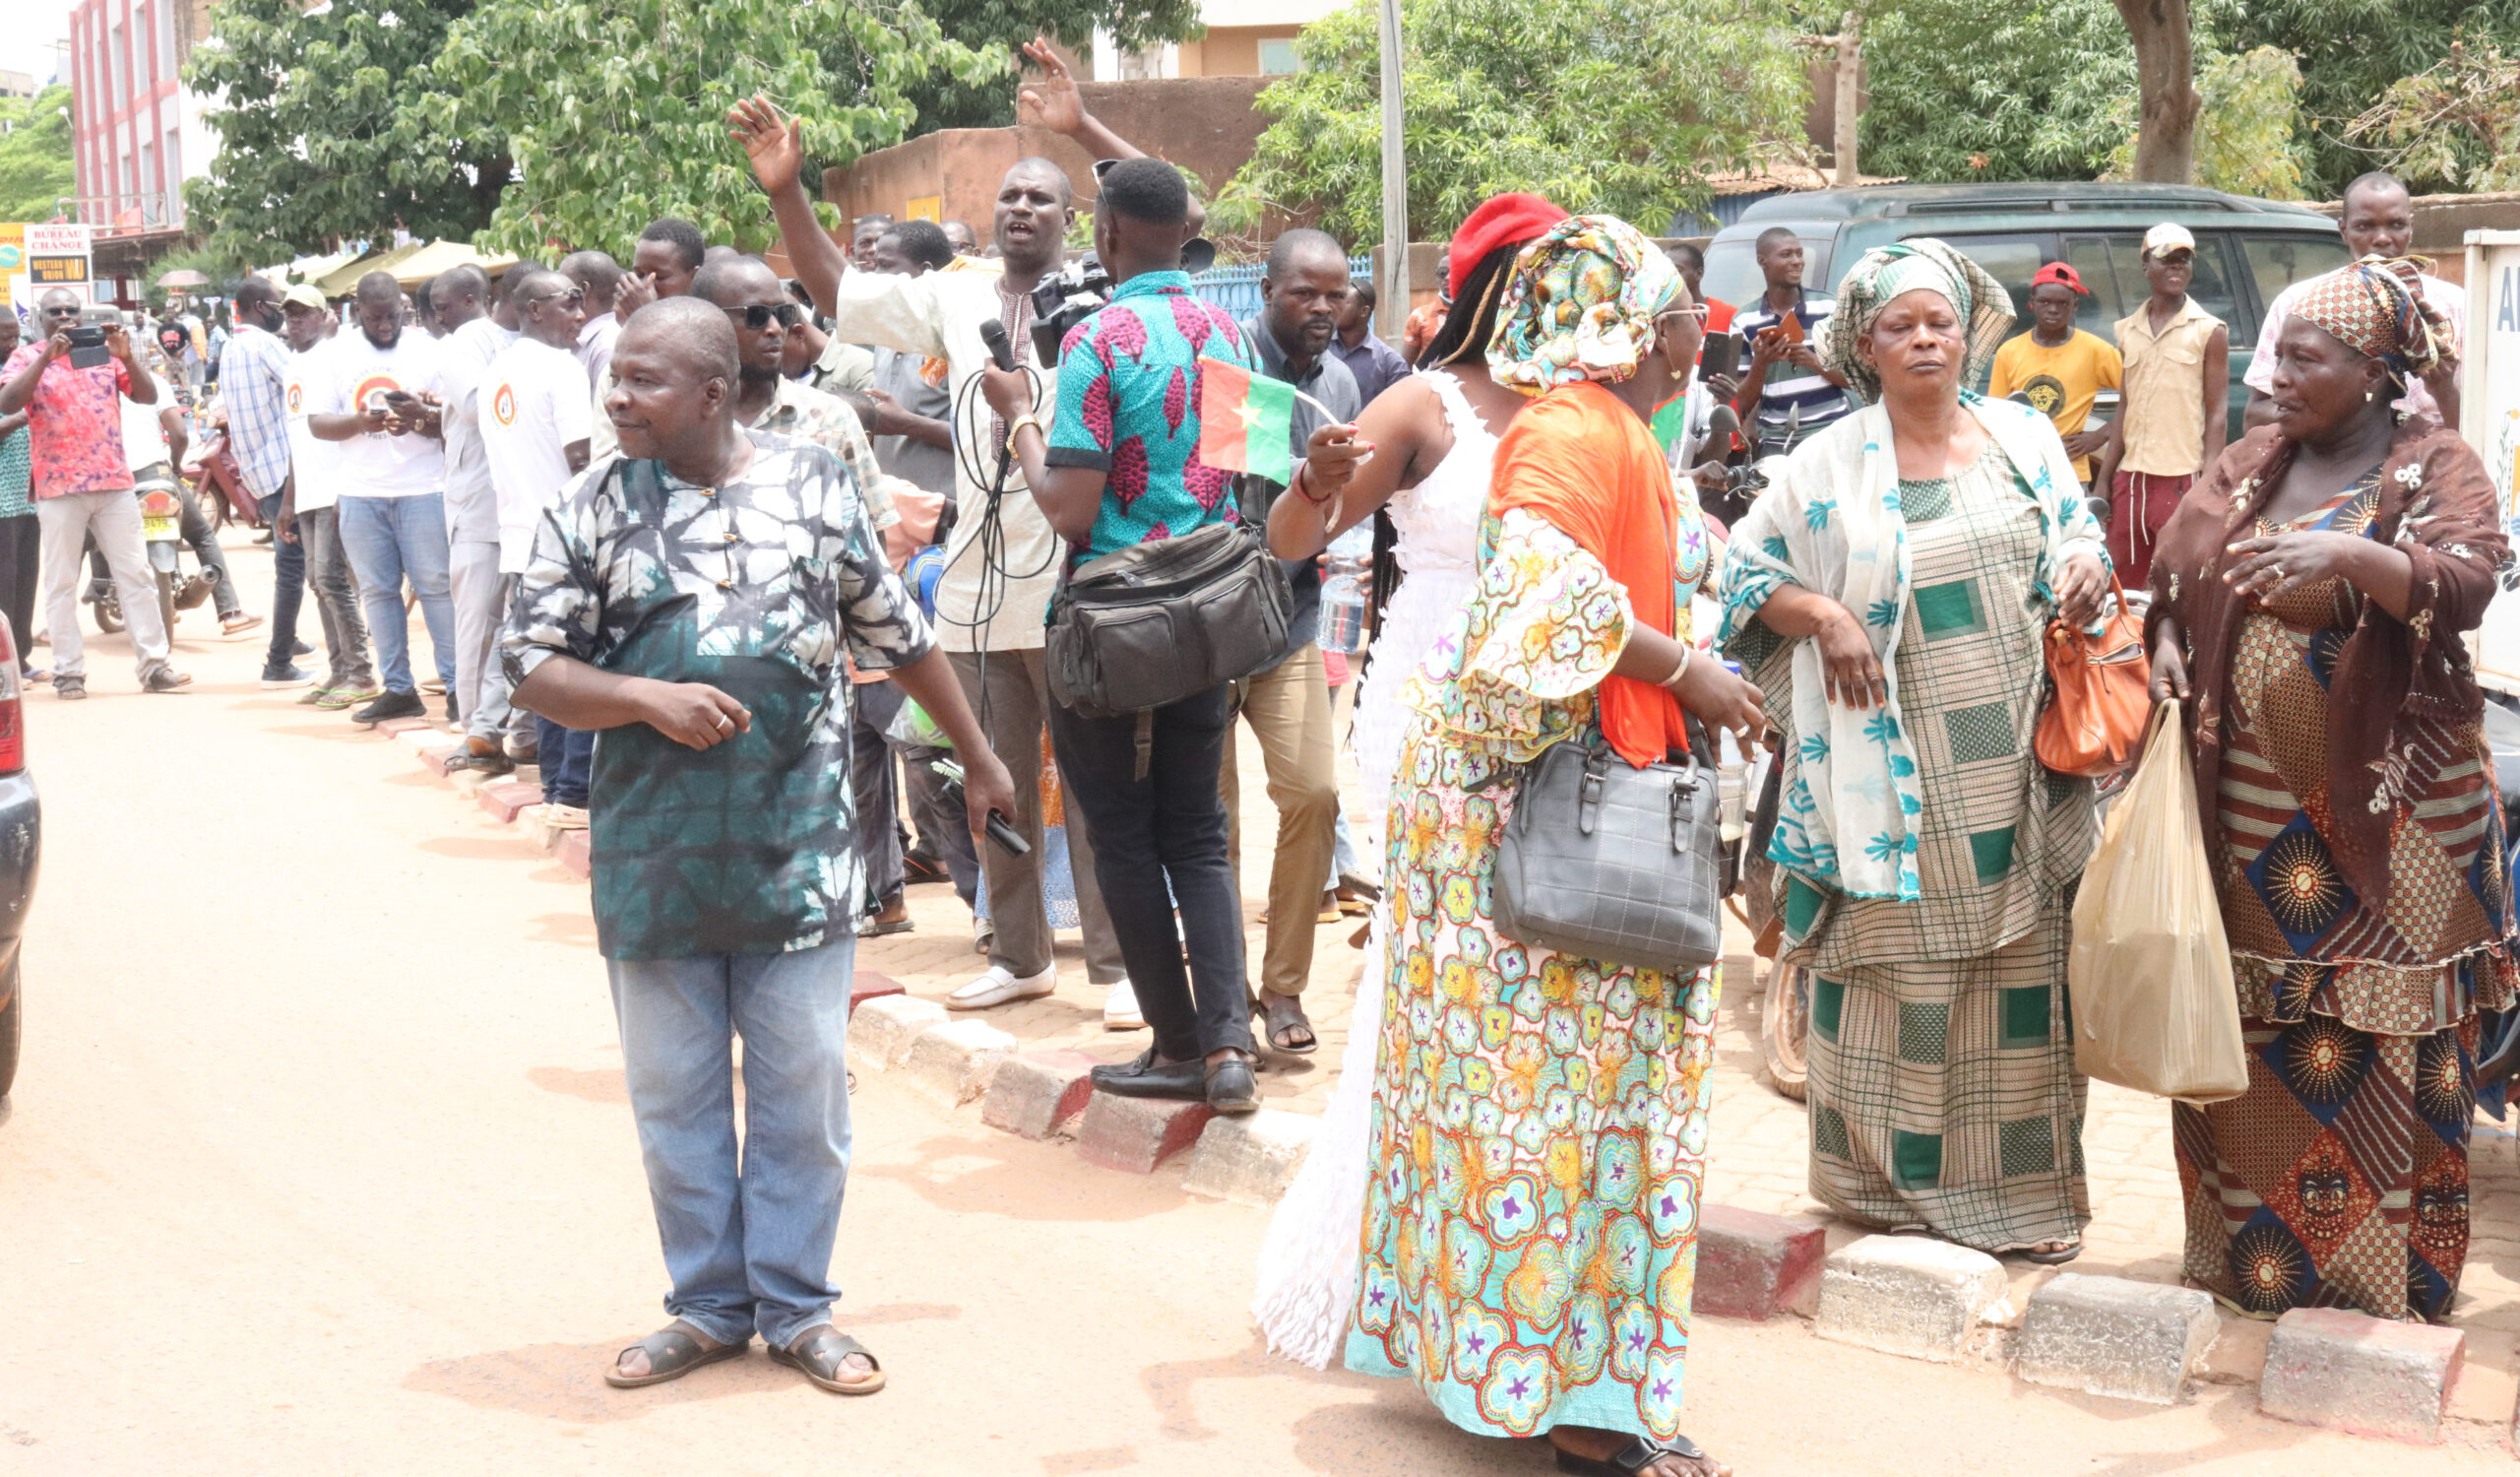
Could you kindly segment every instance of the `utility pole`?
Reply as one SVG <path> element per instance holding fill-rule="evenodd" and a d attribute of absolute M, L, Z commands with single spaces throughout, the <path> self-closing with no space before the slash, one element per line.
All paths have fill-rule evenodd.
<path fill-rule="evenodd" d="M 1399 0 L 1380 0 L 1380 36 L 1383 218 L 1385 280 L 1378 302 L 1383 336 L 1395 342 L 1401 337 L 1410 309 L 1408 197 L 1407 172 L 1403 144 L 1402 34 Z"/>

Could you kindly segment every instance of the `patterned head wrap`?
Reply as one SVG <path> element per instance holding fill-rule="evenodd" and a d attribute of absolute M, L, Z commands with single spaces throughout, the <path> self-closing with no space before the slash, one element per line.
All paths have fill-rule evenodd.
<path fill-rule="evenodd" d="M 2456 359 L 2456 331 L 2443 314 L 2424 296 L 2419 280 L 2425 262 L 2412 258 L 2384 259 L 2371 255 L 2310 282 L 2292 308 L 2294 314 L 2316 325 L 2356 352 L 2385 363 L 2402 378 L 2425 373 L 2442 361 Z"/>
<path fill-rule="evenodd" d="M 1866 401 L 1878 400 L 1881 386 L 1877 371 L 1858 357 L 1856 346 L 1891 301 L 1912 290 L 1927 289 L 1947 298 L 1962 322 L 1964 345 L 1963 384 L 1980 383 L 2015 317 L 2009 294 L 1987 272 L 1960 251 L 1937 239 L 1922 238 L 1868 250 L 1847 273 L 1839 286 L 1836 308 L 1825 324 L 1824 361 L 1855 385 Z"/>
<path fill-rule="evenodd" d="M 1668 307 L 1682 285 L 1675 267 L 1641 232 L 1615 217 L 1580 216 L 1561 221 L 1524 250 L 1508 281 L 1487 357 L 1496 382 L 1529 395 L 1587 380 L 1615 384 L 1634 376 L 1652 346 L 1654 318 Z"/>

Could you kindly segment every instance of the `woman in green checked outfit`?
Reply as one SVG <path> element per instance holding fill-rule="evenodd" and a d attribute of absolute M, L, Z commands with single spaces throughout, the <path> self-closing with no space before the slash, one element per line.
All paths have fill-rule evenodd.
<path fill-rule="evenodd" d="M 1870 252 L 1848 274 L 1827 330 L 1827 360 L 1872 403 L 1798 448 L 1733 533 L 1722 574 L 1722 646 L 1766 693 L 1785 767 L 1775 843 L 1787 961 L 1812 972 L 1809 1090 L 1812 1192 L 1846 1218 L 1890 1230 L 1923 1230 L 1974 1248 L 2061 1262 L 2077 1252 L 2090 1210 L 2078 1141 L 2087 1084 L 2075 1071 L 2064 988 L 2072 889 L 2099 836 L 2092 784 L 2048 774 L 2031 753 L 2045 687 L 2043 630 L 2053 615 L 2090 621 L 2107 587 L 2103 538 L 2051 422 L 2034 411 L 1967 393 L 2013 319 L 2003 288 L 1947 244 L 1923 239 Z"/>

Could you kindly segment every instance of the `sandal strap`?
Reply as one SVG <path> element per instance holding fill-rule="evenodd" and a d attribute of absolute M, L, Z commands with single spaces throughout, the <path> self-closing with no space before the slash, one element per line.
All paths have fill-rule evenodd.
<path fill-rule="evenodd" d="M 851 1336 L 826 1325 L 800 1336 L 787 1348 L 791 1357 L 807 1364 L 824 1379 L 838 1379 L 843 1361 L 852 1354 L 863 1356 L 873 1370 L 881 1370 L 880 1363 L 871 1351 Z"/>
<path fill-rule="evenodd" d="M 1685 1436 L 1677 1436 L 1669 1443 L 1661 1443 L 1647 1437 L 1637 1437 L 1625 1447 L 1610 1457 L 1611 1464 L 1619 1471 L 1632 1474 L 1645 1472 L 1657 1459 L 1666 1456 L 1674 1456 L 1685 1460 L 1700 1461 L 1705 1459 L 1705 1452 Z"/>
<path fill-rule="evenodd" d="M 662 1375 L 685 1368 L 708 1352 L 685 1327 L 675 1324 L 657 1330 L 616 1353 L 614 1364 L 617 1369 L 625 1356 L 635 1350 L 648 1354 L 651 1375 Z"/>

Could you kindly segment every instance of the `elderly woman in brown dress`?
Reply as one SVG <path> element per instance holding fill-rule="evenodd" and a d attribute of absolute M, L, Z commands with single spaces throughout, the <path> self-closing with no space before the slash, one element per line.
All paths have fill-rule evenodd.
<path fill-rule="evenodd" d="M 2269 1318 L 2300 1306 L 2347 1306 L 2383 1318 L 2440 1320 L 2453 1303 L 2468 1244 L 2469 1147 L 2479 1015 L 2510 1004 L 2516 976 L 2503 820 L 2463 634 L 2476 627 L 2509 557 L 2493 486 L 2475 452 L 2428 417 L 2400 422 L 2391 410 L 2407 382 L 2454 353 L 2454 333 L 2416 290 L 2413 264 L 2368 258 L 2312 285 L 2277 343 L 2273 402 L 2279 418 L 2231 447 L 2167 527 L 2151 574 L 2155 696 L 2181 696 L 2243 1019 L 2250 1084 L 2243 1097 L 2203 1109 L 2174 1105 L 2174 1141 L 2186 1209 L 2186 1278 L 2247 1314 Z"/>

